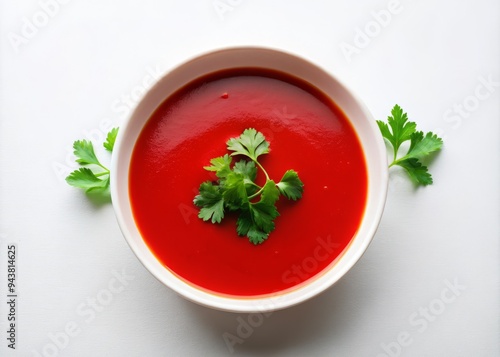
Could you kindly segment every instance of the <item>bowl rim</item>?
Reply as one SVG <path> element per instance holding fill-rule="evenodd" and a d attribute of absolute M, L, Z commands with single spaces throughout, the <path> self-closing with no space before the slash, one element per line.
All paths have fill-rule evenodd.
<path fill-rule="evenodd" d="M 224 46 L 196 54 L 183 61 L 171 66 L 151 88 L 147 90 L 125 119 L 117 136 L 111 160 L 111 168 L 110 189 L 113 207 L 117 221 L 125 239 L 137 258 L 155 278 L 185 298 L 201 305 L 220 310 L 235 312 L 266 312 L 287 308 L 306 301 L 330 288 L 339 280 L 356 264 L 366 251 L 375 234 L 380 222 L 386 202 L 388 183 L 387 157 L 385 144 L 373 117 L 365 105 L 356 94 L 333 74 L 304 56 L 278 48 L 262 46 Z M 230 297 L 208 292 L 186 282 L 164 267 L 158 268 L 158 262 L 141 237 L 136 225 L 130 222 L 130 201 L 124 197 L 122 180 L 126 181 L 126 198 L 128 198 L 128 170 L 130 159 L 126 164 L 126 178 L 119 174 L 123 164 L 122 153 L 126 144 L 126 138 L 133 130 L 137 131 L 136 140 L 142 129 L 134 129 L 134 119 L 147 99 L 158 90 L 173 73 L 184 70 L 194 63 L 209 59 L 214 56 L 222 56 L 236 52 L 263 53 L 287 57 L 294 61 L 301 62 L 313 70 L 325 74 L 330 81 L 340 88 L 361 114 L 369 133 L 373 134 L 374 150 L 370 155 L 378 157 L 379 163 L 369 163 L 363 142 L 359 136 L 359 130 L 348 116 L 362 146 L 367 168 L 367 200 L 361 222 L 357 232 L 345 250 L 323 271 L 294 289 L 256 297 Z M 377 185 L 375 194 L 371 178 L 376 174 Z M 380 171 L 374 173 L 368 168 L 375 164 Z M 366 223 L 366 215 L 370 205 L 371 217 Z M 364 237 L 357 238 L 361 227 L 363 227 Z M 130 152 L 135 145 L 135 141 L 129 147 Z M 338 260 L 345 261 L 339 268 Z M 190 81 L 175 87 L 179 89 Z M 334 98 L 325 93 L 336 105 Z M 136 240 L 138 233 L 142 244 Z M 192 81 L 200 76 L 192 76 Z M 143 125 L 150 119 L 145 118 Z M 352 242 L 356 242 L 355 251 Z M 162 99 L 168 99 L 169 94 Z M 288 74 L 296 76 L 293 72 Z M 150 253 L 146 254 L 144 248 Z"/>

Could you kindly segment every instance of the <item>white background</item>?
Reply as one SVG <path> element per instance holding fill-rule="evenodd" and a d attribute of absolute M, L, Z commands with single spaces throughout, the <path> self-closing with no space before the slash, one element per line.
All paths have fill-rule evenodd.
<path fill-rule="evenodd" d="M 223 337 L 231 335 L 242 339 L 233 346 L 233 355 L 316 356 L 500 356 L 499 302 L 500 177 L 499 173 L 500 63 L 500 3 L 494 0 L 456 1 L 401 1 L 394 6 L 387 0 L 289 1 L 240 0 L 160 1 L 67 1 L 57 7 L 41 5 L 47 1 L 0 2 L 0 294 L 0 356 L 223 356 L 232 354 Z M 72 168 L 71 146 L 74 140 L 87 137 L 98 141 L 110 125 L 121 125 L 126 115 L 128 96 L 136 99 L 152 80 L 151 73 L 160 73 L 197 53 L 226 45 L 266 45 L 298 53 L 332 72 L 358 93 L 377 119 L 385 119 L 394 104 L 399 103 L 421 130 L 439 132 L 446 144 L 430 164 L 435 185 L 416 189 L 400 171 L 392 171 L 386 209 L 379 229 L 365 256 L 339 283 L 322 295 L 299 306 L 264 317 L 214 311 L 186 301 L 155 280 L 135 258 L 119 231 L 111 204 L 88 199 L 82 191 L 68 186 L 63 178 Z M 17 350 L 7 349 L 6 247 L 12 242 L 18 246 Z M 239 326 L 250 320 L 255 327 L 250 330 Z M 65 337 L 60 333 L 67 327 L 74 336 Z M 109 162 L 109 154 L 99 151 L 104 162 Z M 389 19 L 383 11 L 389 7 L 393 10 Z M 363 42 L 359 31 L 371 34 Z M 343 53 L 348 46 L 357 52 Z M 120 284 L 116 274 L 125 276 Z"/>

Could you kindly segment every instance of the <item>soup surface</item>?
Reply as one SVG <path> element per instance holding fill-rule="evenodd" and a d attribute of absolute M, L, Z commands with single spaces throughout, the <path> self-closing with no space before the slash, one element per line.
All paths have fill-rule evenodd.
<path fill-rule="evenodd" d="M 280 73 L 253 69 L 242 69 L 215 73 L 192 82 L 163 102 L 147 122 L 134 146 L 129 175 L 129 189 L 134 217 L 145 242 L 156 257 L 165 267 L 190 284 L 218 294 L 236 296 L 257 296 L 294 288 L 317 275 L 336 259 L 349 244 L 357 230 L 363 215 L 367 193 L 367 175 L 364 156 L 358 139 L 345 114 L 318 91 L 299 80 Z M 211 159 L 228 153 L 225 142 L 230 138 L 239 136 L 247 127 L 262 132 L 270 144 L 270 153 L 258 157 L 271 178 L 278 182 L 287 169 L 295 169 L 304 184 L 303 197 L 297 201 L 289 201 L 282 196 L 277 204 L 280 215 L 275 221 L 276 228 L 265 242 L 255 246 L 245 237 L 239 237 L 236 232 L 236 215 L 227 214 L 220 224 L 205 222 L 197 217 L 198 208 L 192 203 L 201 182 L 217 179 L 211 173 L 203 169 Z"/>

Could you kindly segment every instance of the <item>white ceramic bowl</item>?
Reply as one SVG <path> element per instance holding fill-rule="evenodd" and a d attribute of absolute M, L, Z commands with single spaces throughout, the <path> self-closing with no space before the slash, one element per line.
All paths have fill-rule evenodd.
<path fill-rule="evenodd" d="M 388 174 L 385 144 L 373 117 L 358 98 L 332 75 L 314 64 L 296 55 L 268 48 L 246 47 L 220 49 L 202 54 L 183 63 L 171 70 L 152 88 L 147 92 L 136 108 L 120 129 L 113 153 L 111 169 L 111 190 L 113 205 L 119 225 L 130 247 L 145 267 L 161 282 L 189 300 L 210 307 L 222 310 L 238 312 L 262 312 L 286 308 L 310 299 L 332 286 L 358 261 L 367 248 L 375 233 L 382 215 L 387 193 Z M 255 298 L 231 298 L 208 293 L 184 282 L 173 274 L 158 261 L 146 245 L 135 223 L 129 199 L 129 165 L 135 142 L 149 117 L 165 99 L 185 84 L 201 76 L 220 70 L 239 67 L 258 67 L 281 71 L 303 79 L 319 89 L 329 97 L 342 109 L 353 125 L 362 145 L 366 160 L 368 175 L 367 201 L 363 218 L 358 231 L 348 247 L 319 277 L 311 279 L 305 284 L 294 290 L 265 297 Z"/>

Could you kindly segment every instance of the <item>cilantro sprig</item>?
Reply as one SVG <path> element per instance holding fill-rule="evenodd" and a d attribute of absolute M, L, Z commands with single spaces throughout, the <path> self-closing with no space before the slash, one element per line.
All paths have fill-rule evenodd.
<path fill-rule="evenodd" d="M 76 162 L 85 166 L 71 172 L 66 178 L 66 182 L 70 185 L 75 187 L 84 189 L 87 192 L 104 192 L 109 188 L 110 182 L 110 170 L 99 161 L 95 153 L 92 142 L 88 140 L 78 140 L 73 143 L 74 154 L 76 157 Z M 106 139 L 103 145 L 107 151 L 112 152 L 118 132 L 118 128 L 113 128 L 107 135 Z"/>
<path fill-rule="evenodd" d="M 238 138 L 232 138 L 227 141 L 227 149 L 233 153 L 211 159 L 210 166 L 204 166 L 205 170 L 214 172 L 217 178 L 216 182 L 206 181 L 199 186 L 199 193 L 194 199 L 194 204 L 200 208 L 198 217 L 205 221 L 220 223 L 225 216 L 226 212 L 239 212 L 236 231 L 239 236 L 247 236 L 250 242 L 254 244 L 260 244 L 264 242 L 275 228 L 274 220 L 280 215 L 275 205 L 281 195 L 295 201 L 301 198 L 303 193 L 303 184 L 295 170 L 287 170 L 277 184 L 270 176 L 258 160 L 261 155 L 268 154 L 270 150 L 270 145 L 263 134 L 252 128 L 248 128 Z M 264 185 L 260 186 L 255 182 L 259 168 L 264 173 L 266 180 Z M 233 156 L 244 157 L 232 164 Z"/>
<path fill-rule="evenodd" d="M 426 186 L 433 183 L 433 179 L 426 166 L 422 165 L 421 160 L 436 151 L 441 149 L 443 142 L 436 134 L 429 132 L 425 134 L 421 131 L 416 131 L 416 123 L 408 121 L 407 113 L 403 112 L 401 106 L 395 105 L 390 113 L 393 115 L 388 117 L 387 123 L 379 120 L 377 122 L 382 135 L 393 146 L 393 160 L 389 167 L 397 165 L 405 169 L 409 176 L 418 184 Z M 401 145 L 406 141 L 411 141 L 406 155 L 398 156 Z"/>

